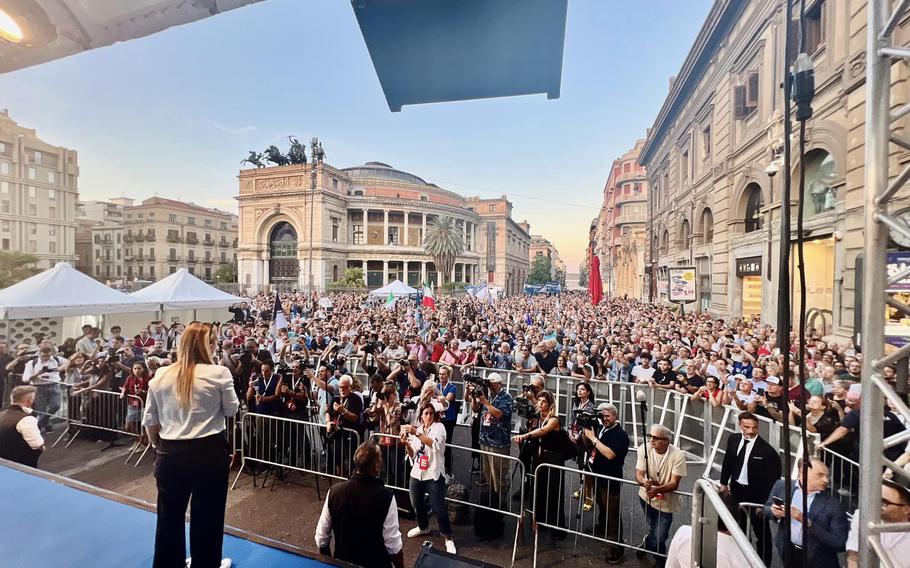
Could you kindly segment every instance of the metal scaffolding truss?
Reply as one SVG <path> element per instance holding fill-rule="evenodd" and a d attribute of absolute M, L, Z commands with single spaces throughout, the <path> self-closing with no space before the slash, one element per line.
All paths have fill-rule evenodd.
<path fill-rule="evenodd" d="M 859 527 L 860 567 L 892 566 L 881 544 L 881 533 L 910 531 L 910 523 L 890 524 L 881 522 L 882 465 L 893 465 L 883 458 L 883 450 L 907 441 L 910 432 L 905 432 L 882 439 L 883 404 L 886 399 L 893 403 L 899 413 L 910 421 L 910 410 L 882 376 L 883 367 L 910 356 L 910 343 L 886 356 L 884 331 L 886 307 L 890 307 L 910 316 L 910 307 L 890 296 L 886 290 L 910 275 L 910 268 L 888 277 L 886 263 L 889 230 L 910 238 L 910 228 L 889 211 L 889 204 L 898 192 L 910 179 L 910 165 L 906 166 L 894 179 L 889 181 L 889 165 L 890 143 L 910 151 L 910 141 L 892 134 L 891 124 L 910 113 L 910 103 L 906 103 L 892 110 L 891 71 L 893 59 L 903 63 L 910 59 L 910 48 L 891 45 L 893 32 L 910 7 L 910 0 L 868 0 L 866 96 L 864 226 L 864 246 L 861 343 L 863 358 L 863 380 L 861 428 Z"/>

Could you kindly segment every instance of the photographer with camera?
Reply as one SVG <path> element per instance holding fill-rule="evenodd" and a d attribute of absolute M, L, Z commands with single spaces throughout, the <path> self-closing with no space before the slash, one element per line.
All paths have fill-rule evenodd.
<path fill-rule="evenodd" d="M 356 439 L 348 430 L 353 430 L 362 437 L 363 433 L 362 415 L 363 411 L 363 398 L 352 390 L 353 380 L 349 375 L 343 375 L 338 380 L 338 398 L 331 402 L 325 415 L 326 421 L 326 432 L 325 437 L 327 445 L 328 461 L 334 467 L 336 475 L 347 478 L 348 469 L 357 446 Z"/>
<path fill-rule="evenodd" d="M 278 415 L 281 409 L 280 392 L 283 381 L 281 376 L 275 373 L 274 364 L 270 361 L 264 361 L 260 367 L 260 374 L 250 381 L 246 396 L 249 407 L 252 412 L 274 416 Z"/>
<path fill-rule="evenodd" d="M 249 386 L 250 380 L 257 369 L 261 369 L 262 363 L 267 362 L 272 363 L 271 354 L 265 349 L 260 349 L 257 340 L 250 338 L 246 342 L 236 358 L 232 357 L 233 363 L 228 367 L 234 376 L 235 384 L 235 390 L 239 393 L 245 393 Z M 245 397 L 237 397 L 241 399 Z"/>
<path fill-rule="evenodd" d="M 629 436 L 618 422 L 618 411 L 614 405 L 604 402 L 597 407 L 601 424 L 598 429 L 596 424 L 580 415 L 577 417 L 582 428 L 583 434 L 591 445 L 586 467 L 593 473 L 617 479 L 624 479 L 623 466 L 630 444 Z M 595 478 L 595 493 L 598 506 L 598 521 L 594 531 L 611 542 L 620 543 L 623 537 L 621 514 L 621 482 Z M 607 562 L 613 564 L 621 563 L 625 555 L 623 546 L 609 544 L 607 548 Z"/>
<path fill-rule="evenodd" d="M 416 398 L 419 394 L 423 385 L 427 379 L 427 375 L 419 367 L 419 363 L 416 355 L 410 355 L 400 359 L 395 369 L 390 371 L 386 379 L 393 380 L 398 384 L 399 396 L 403 403 L 408 401 L 412 398 Z"/>
<path fill-rule="evenodd" d="M 514 402 L 512 397 L 503 387 L 503 378 L 496 372 L 487 375 L 488 389 L 479 386 L 472 394 L 474 411 L 480 414 L 479 440 L 482 451 L 501 455 L 508 456 L 511 440 L 510 428 Z M 483 476 L 499 500 L 508 495 L 507 461 L 496 456 L 484 454 L 481 459 Z"/>
<path fill-rule="evenodd" d="M 536 413 L 539 417 L 539 426 L 526 433 L 515 436 L 514 440 L 520 447 L 533 439 L 538 443 L 534 444 L 535 452 L 531 461 L 531 471 L 535 471 L 539 464 L 549 464 L 562 466 L 565 461 L 561 442 L 565 435 L 561 433 L 562 427 L 557 415 L 555 401 L 552 393 L 542 390 L 536 394 Z M 539 522 L 560 526 L 564 525 L 563 477 L 560 470 L 543 469 L 539 472 L 540 478 L 536 482 L 535 509 L 535 519 Z M 565 532 L 556 530 L 550 533 L 553 540 L 563 540 L 566 536 Z"/>
<path fill-rule="evenodd" d="M 25 365 L 22 377 L 22 384 L 31 384 L 37 388 L 35 400 L 35 410 L 39 413 L 38 424 L 40 430 L 44 433 L 54 430 L 50 423 L 50 415 L 54 414 L 60 409 L 61 401 L 60 387 L 61 377 L 60 370 L 65 364 L 67 360 L 53 354 L 53 347 L 41 347 L 38 352 L 38 357 L 28 361 Z"/>
<path fill-rule="evenodd" d="M 588 382 L 579 382 L 576 387 L 576 395 L 573 399 L 573 421 L 570 432 L 570 438 L 576 444 L 577 450 L 576 462 L 579 469 L 583 470 L 591 448 L 590 442 L 583 434 L 584 424 L 596 424 L 597 418 L 596 404 L 591 386 Z M 593 480 L 583 476 L 582 480 L 584 497 L 583 510 L 590 511 L 593 507 Z M 583 490 L 575 490 L 572 495 L 573 499 L 581 499 Z"/>

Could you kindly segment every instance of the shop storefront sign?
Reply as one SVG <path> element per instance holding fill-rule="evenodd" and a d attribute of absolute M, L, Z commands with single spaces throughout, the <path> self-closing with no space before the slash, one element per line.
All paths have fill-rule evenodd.
<path fill-rule="evenodd" d="M 670 302 L 681 303 L 687 303 L 696 301 L 696 271 L 695 267 L 672 267 L 668 269 L 668 294 Z"/>
<path fill-rule="evenodd" d="M 736 277 L 755 276 L 762 275 L 762 256 L 756 256 L 755 257 L 751 257 L 736 259 Z"/>

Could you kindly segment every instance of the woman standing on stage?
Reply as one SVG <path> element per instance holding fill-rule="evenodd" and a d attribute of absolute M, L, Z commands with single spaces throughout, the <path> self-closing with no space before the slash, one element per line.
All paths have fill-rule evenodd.
<path fill-rule="evenodd" d="M 210 323 L 193 322 L 180 334 L 177 363 L 160 369 L 150 383 L 143 422 L 157 455 L 155 466 L 158 493 L 156 538 L 153 568 L 230 568 L 231 560 L 221 558 L 230 453 L 225 434 L 225 419 L 235 414 L 239 407 L 231 373 L 227 368 L 213 364 L 213 354 L 217 337 Z M 190 528 L 190 547 L 193 563 L 187 558 L 184 534 L 185 512 L 191 499 L 192 505 Z"/>

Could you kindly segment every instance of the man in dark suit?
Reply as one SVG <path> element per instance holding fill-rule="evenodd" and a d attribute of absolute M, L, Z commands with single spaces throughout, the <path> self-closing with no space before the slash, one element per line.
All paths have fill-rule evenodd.
<path fill-rule="evenodd" d="M 734 513 L 745 531 L 747 514 L 751 518 L 751 522 L 757 541 L 757 550 L 767 567 L 773 560 L 772 542 L 769 521 L 760 508 L 750 508 L 747 513 L 738 508 L 741 503 L 753 503 L 764 504 L 773 485 L 781 476 L 781 461 L 777 451 L 758 435 L 759 422 L 756 416 L 749 412 L 741 412 L 738 419 L 740 433 L 729 436 L 721 472 L 721 493 L 728 496 L 737 509 Z"/>
<path fill-rule="evenodd" d="M 775 540 L 779 555 L 783 558 L 785 549 L 788 548 L 789 566 L 800 566 L 803 548 L 806 549 L 807 566 L 839 566 L 838 553 L 844 552 L 849 529 L 846 513 L 839 499 L 827 492 L 828 480 L 828 468 L 824 463 L 816 458 L 811 458 L 806 478 L 793 483 L 791 487 L 792 491 L 790 541 L 786 542 L 785 530 L 778 530 Z M 785 515 L 784 505 L 775 504 L 775 498 L 785 502 L 785 487 L 784 480 L 777 480 L 764 507 L 765 515 L 779 522 Z M 808 492 L 808 515 L 802 511 L 802 495 L 804 490 Z M 797 467 L 802 472 L 802 459 Z"/>
<path fill-rule="evenodd" d="M 239 307 L 235 304 L 228 308 L 228 311 L 233 314 L 233 318 L 231 321 L 238 323 L 243 323 L 252 318 L 251 312 L 246 302 L 241 302 Z"/>

